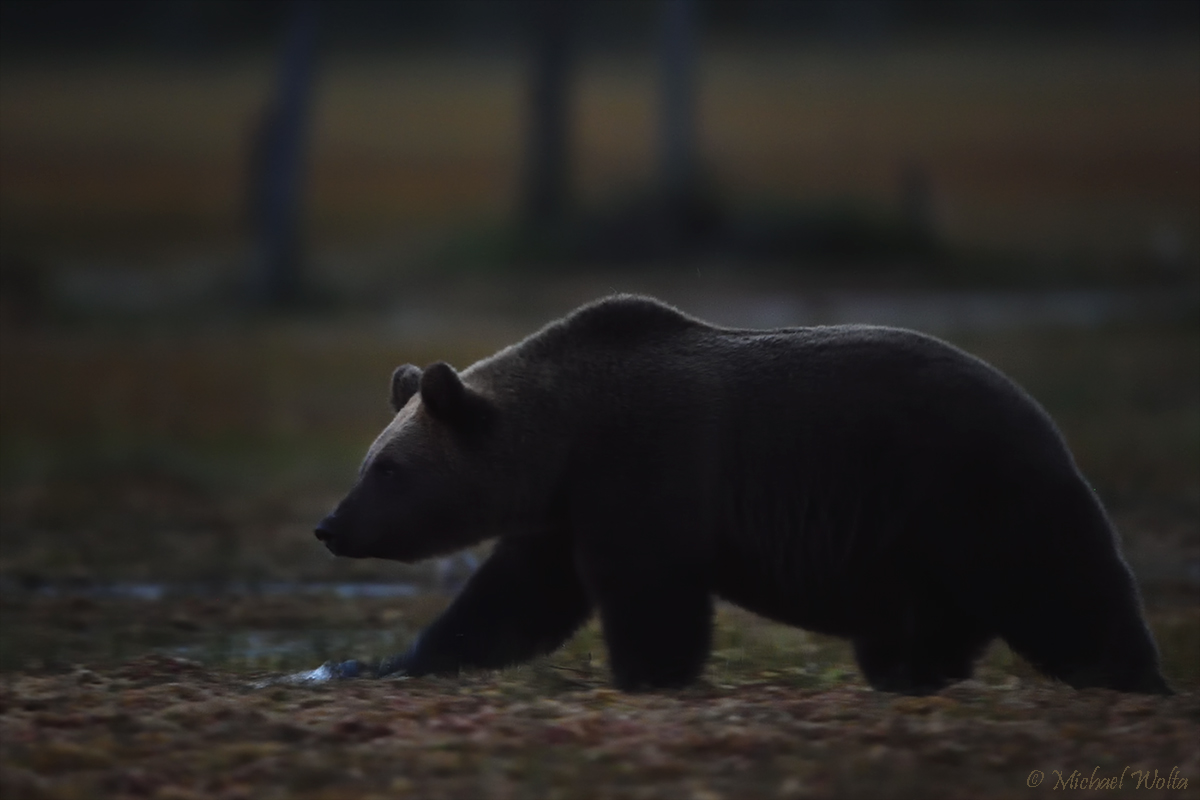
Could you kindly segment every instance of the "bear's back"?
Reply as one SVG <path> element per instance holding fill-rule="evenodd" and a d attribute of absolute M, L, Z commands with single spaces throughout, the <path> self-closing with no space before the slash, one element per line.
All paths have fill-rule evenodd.
<path fill-rule="evenodd" d="M 1030 416 L 1049 421 L 1034 401 L 1006 376 L 981 360 L 939 339 L 911 330 L 865 325 L 847 325 L 766 329 L 741 329 L 713 326 L 653 299 L 636 296 L 613 296 L 583 307 L 528 340 L 545 347 L 544 356 L 589 368 L 592 363 L 617 365 L 623 374 L 615 390 L 681 395 L 688 388 L 698 404 L 719 403 L 725 413 L 743 412 L 776 421 L 788 408 L 842 415 L 873 410 L 887 417 L 921 418 L 932 412 L 943 419 L 969 413 L 1019 418 L 1027 426 Z"/>
<path fill-rule="evenodd" d="M 1062 450 L 1061 439 L 1046 413 L 1020 388 L 992 366 L 940 340 L 914 331 L 877 326 L 849 325 L 756 330 L 715 327 L 653 299 L 626 295 L 606 298 L 583 307 L 487 361 L 491 383 L 508 383 L 514 395 L 527 395 L 530 386 L 553 387 L 560 401 L 585 413 L 603 415 L 606 408 L 637 409 L 644 422 L 694 429 L 696 437 L 715 436 L 741 449 L 796 447 L 801 440 L 810 448 L 808 457 L 820 457 L 848 444 L 868 448 L 872 442 L 895 442 L 900 446 L 938 452 L 967 446 L 1023 449 L 1025 453 L 1052 454 Z"/>
<path fill-rule="evenodd" d="M 696 344 L 701 365 L 720 352 L 722 383 L 720 395 L 726 416 L 737 425 L 730 433 L 741 440 L 799 436 L 822 457 L 834 458 L 837 451 L 849 447 L 878 452 L 891 447 L 936 458 L 971 449 L 1021 461 L 1028 458 L 1059 457 L 1067 452 L 1051 419 L 1028 394 L 994 367 L 940 340 L 914 331 L 874 326 L 848 325 L 763 331 L 712 329 L 718 345 Z"/>

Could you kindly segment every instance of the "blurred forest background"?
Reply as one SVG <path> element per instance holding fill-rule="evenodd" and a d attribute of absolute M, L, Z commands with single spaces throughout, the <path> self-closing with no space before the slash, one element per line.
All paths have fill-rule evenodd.
<path fill-rule="evenodd" d="M 1117 522 L 1178 682 L 1200 677 L 1200 167 L 1200 4 L 1173 0 L 808 0 L 276 2 L 5 1 L 0 6 L 0 599 L 5 619 L 0 666 L 25 668 L 123 656 L 147 646 L 184 645 L 220 629 L 312 625 L 312 611 L 213 617 L 212 593 L 328 590 L 337 602 L 440 581 L 434 567 L 330 560 L 310 530 L 349 486 L 365 447 L 388 419 L 386 384 L 395 365 L 447 360 L 461 369 L 582 302 L 613 291 L 647 291 L 717 323 L 763 327 L 841 322 L 893 323 L 941 335 L 1003 368 L 1049 409 Z M 171 595 L 185 598 L 152 628 L 144 603 Z M 381 605 L 361 622 L 381 630 L 395 621 Z"/>

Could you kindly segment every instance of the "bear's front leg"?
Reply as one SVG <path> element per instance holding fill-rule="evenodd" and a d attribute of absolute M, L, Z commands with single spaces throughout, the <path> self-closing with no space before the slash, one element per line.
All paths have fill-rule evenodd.
<path fill-rule="evenodd" d="M 471 578 L 450 606 L 420 634 L 407 653 L 381 661 L 376 674 L 383 675 L 400 672 L 413 676 L 456 672 L 462 668 L 500 668 L 525 661 L 556 650 L 588 617 L 592 609 L 574 567 L 570 545 L 565 536 L 532 536 L 500 539 L 489 558 Z"/>
<path fill-rule="evenodd" d="M 597 586 L 597 598 L 615 686 L 624 691 L 633 691 L 680 688 L 699 678 L 710 650 L 713 610 L 711 596 L 706 587 L 678 576 L 669 577 L 660 575 L 643 582 L 626 581 Z"/>
<path fill-rule="evenodd" d="M 600 616 L 615 685 L 625 691 L 681 688 L 699 677 L 711 648 L 713 618 L 712 575 L 714 548 L 712 498 L 714 462 L 704 444 L 708 439 L 683 422 L 691 418 L 682 414 L 657 420 L 636 436 L 626 429 L 605 430 L 595 439 L 624 446 L 588 453 L 588 479 L 577 484 L 571 497 L 571 524 L 579 572 Z"/>
<path fill-rule="evenodd" d="M 624 691 L 680 688 L 699 677 L 711 647 L 713 605 L 709 584 L 703 577 L 703 571 L 686 549 L 669 547 L 673 537 L 663 535 L 662 529 L 650 532 L 627 522 L 617 534 L 613 528 L 587 531 L 579 538 L 577 559 L 586 585 L 599 610 L 614 683 Z"/>

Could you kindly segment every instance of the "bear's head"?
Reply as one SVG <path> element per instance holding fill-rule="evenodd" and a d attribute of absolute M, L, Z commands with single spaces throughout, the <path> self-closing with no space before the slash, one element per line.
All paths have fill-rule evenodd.
<path fill-rule="evenodd" d="M 336 556 L 374 557 L 411 561 L 452 552 L 501 534 L 510 509 L 511 472 L 503 467 L 506 460 L 496 452 L 502 426 L 497 406 L 481 392 L 467 385 L 452 367 L 439 361 L 423 370 L 408 364 L 396 369 L 391 380 L 391 404 L 396 416 L 370 447 L 353 489 L 316 528 L 315 534 Z"/>

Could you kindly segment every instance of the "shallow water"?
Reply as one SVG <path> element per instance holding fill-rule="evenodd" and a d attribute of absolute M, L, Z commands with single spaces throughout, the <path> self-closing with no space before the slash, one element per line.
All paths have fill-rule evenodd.
<path fill-rule="evenodd" d="M 354 656 L 372 662 L 404 650 L 410 637 L 407 629 L 396 630 L 346 629 L 334 631 L 323 629 L 309 631 L 283 630 L 262 630 L 240 631 L 206 636 L 190 644 L 168 648 L 159 648 L 158 652 L 237 670 L 284 670 L 316 664 L 322 666 L 286 675 L 281 680 L 292 683 L 317 683 L 332 680 L 335 676 L 332 665 Z"/>
<path fill-rule="evenodd" d="M 43 585 L 31 590 L 35 594 L 46 597 L 77 597 L 99 599 L 126 599 L 153 602 L 172 597 L 204 597 L 227 596 L 239 597 L 313 595 L 327 594 L 346 599 L 371 598 L 411 597 L 430 590 L 408 582 L 323 582 L 278 581 L 261 583 L 238 582 L 218 584 L 149 582 L 85 583 L 64 583 Z M 10 581 L 0 581 L 0 596 L 27 591 Z"/>
<path fill-rule="evenodd" d="M 221 586 L 140 582 L 77 585 L 53 584 L 26 591 L 8 584 L 0 594 L 0 670 L 57 671 L 79 664 L 111 665 L 149 651 L 231 669 L 282 671 L 309 668 L 329 660 L 376 659 L 401 651 L 414 634 L 447 603 L 449 595 L 410 583 L 348 583 L 296 581 Z"/>

